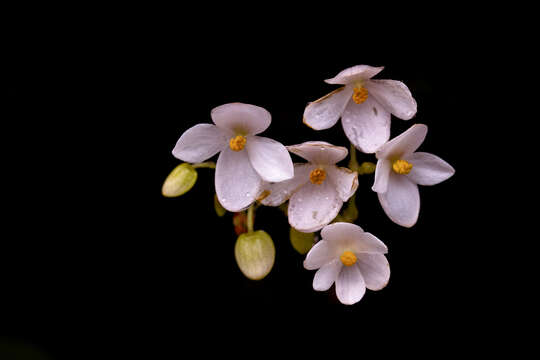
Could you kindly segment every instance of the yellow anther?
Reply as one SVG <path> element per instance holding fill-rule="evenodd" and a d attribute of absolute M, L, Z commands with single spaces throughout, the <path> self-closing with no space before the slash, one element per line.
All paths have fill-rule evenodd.
<path fill-rule="evenodd" d="M 399 174 L 408 174 L 411 170 L 413 168 L 413 164 L 410 163 L 405 160 L 399 160 L 393 161 L 392 167 L 395 172 Z"/>
<path fill-rule="evenodd" d="M 310 174 L 310 179 L 311 183 L 318 185 L 322 184 L 324 181 L 326 177 L 326 173 L 323 168 L 318 168 L 313 170 L 312 170 Z"/>
<path fill-rule="evenodd" d="M 341 262 L 346 266 L 351 266 L 356 263 L 357 259 L 357 258 L 353 252 L 349 251 L 344 251 L 340 257 Z"/>
<path fill-rule="evenodd" d="M 240 135 L 230 139 L 229 145 L 232 151 L 240 151 L 244 148 L 246 143 L 246 139 L 244 136 Z"/>
<path fill-rule="evenodd" d="M 353 91 L 354 91 L 352 98 L 356 104 L 360 104 L 366 101 L 368 97 L 368 90 L 364 87 L 355 87 Z"/>

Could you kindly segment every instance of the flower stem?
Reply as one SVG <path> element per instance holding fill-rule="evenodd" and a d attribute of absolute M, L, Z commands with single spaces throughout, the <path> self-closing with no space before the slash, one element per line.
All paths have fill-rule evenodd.
<path fill-rule="evenodd" d="M 247 227 L 248 233 L 249 233 L 253 232 L 254 228 L 254 209 L 255 211 L 254 205 L 251 205 L 248 210 L 247 213 Z"/>
<path fill-rule="evenodd" d="M 350 143 L 350 155 L 349 168 L 353 171 L 358 171 L 360 166 L 359 165 L 357 161 L 356 154 L 356 149 L 352 143 Z"/>
<path fill-rule="evenodd" d="M 199 168 L 209 168 L 214 169 L 216 168 L 216 164 L 213 162 L 201 162 L 203 163 L 192 164 L 192 166 L 194 169 Z"/>

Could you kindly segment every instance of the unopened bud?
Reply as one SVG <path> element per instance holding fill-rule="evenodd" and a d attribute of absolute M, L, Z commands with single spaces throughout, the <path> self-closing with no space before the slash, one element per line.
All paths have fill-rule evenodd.
<path fill-rule="evenodd" d="M 166 197 L 176 197 L 182 195 L 191 189 L 195 183 L 197 179 L 197 172 L 190 164 L 186 163 L 182 163 L 175 168 L 168 176 L 163 184 L 162 189 L 162 195 Z"/>
<path fill-rule="evenodd" d="M 264 278 L 272 269 L 275 259 L 275 249 L 274 244 L 270 236 L 265 232 L 261 230 L 243 234 L 238 237 L 235 246 L 235 259 L 242 273 L 248 278 L 252 280 L 259 280 Z"/>
<path fill-rule="evenodd" d="M 358 173 L 361 174 L 371 174 L 375 172 L 376 166 L 374 163 L 370 162 L 363 162 L 360 166 L 358 170 Z"/>

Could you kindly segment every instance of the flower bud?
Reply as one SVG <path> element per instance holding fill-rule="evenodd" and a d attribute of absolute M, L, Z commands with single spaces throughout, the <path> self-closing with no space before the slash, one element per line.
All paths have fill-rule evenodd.
<path fill-rule="evenodd" d="M 217 197 L 217 194 L 215 194 L 214 199 L 214 208 L 216 213 L 219 217 L 223 217 L 225 215 L 226 211 L 226 210 L 220 203 Z"/>
<path fill-rule="evenodd" d="M 195 169 L 190 164 L 186 163 L 182 163 L 175 168 L 168 176 L 163 184 L 162 189 L 162 195 L 166 197 L 176 197 L 182 195 L 191 189 L 195 183 L 197 179 L 197 173 Z"/>
<path fill-rule="evenodd" d="M 315 240 L 315 233 L 306 233 L 300 232 L 292 227 L 290 229 L 290 240 L 293 247 L 296 251 L 302 255 L 307 254 L 314 244 Z"/>
<path fill-rule="evenodd" d="M 374 163 L 370 162 L 363 162 L 360 166 L 358 170 L 358 173 L 361 174 L 371 174 L 375 172 L 376 166 Z"/>
<path fill-rule="evenodd" d="M 252 280 L 259 280 L 264 278 L 271 270 L 273 266 L 275 258 L 275 249 L 274 244 L 270 236 L 264 231 L 260 230 L 255 232 L 245 233 L 239 236 L 235 245 L 235 258 L 239 268 L 246 277 Z"/>

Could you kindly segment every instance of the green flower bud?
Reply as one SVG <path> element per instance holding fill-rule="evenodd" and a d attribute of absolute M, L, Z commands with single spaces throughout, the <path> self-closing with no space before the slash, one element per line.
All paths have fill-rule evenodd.
<path fill-rule="evenodd" d="M 214 197 L 214 206 L 216 214 L 220 217 L 222 217 L 226 214 L 226 210 L 219 202 L 217 196 L 217 194 L 215 194 Z"/>
<path fill-rule="evenodd" d="M 376 166 L 374 163 L 370 162 L 363 162 L 358 170 L 358 173 L 361 174 L 371 174 L 375 172 Z"/>
<path fill-rule="evenodd" d="M 264 278 L 271 270 L 273 266 L 275 258 L 275 249 L 274 244 L 270 236 L 264 231 L 260 230 L 258 231 L 241 234 L 238 238 L 235 245 L 235 258 L 239 268 L 246 277 L 252 280 L 259 280 Z"/>
<path fill-rule="evenodd" d="M 311 249 L 314 244 L 315 238 L 315 233 L 306 233 L 300 232 L 292 227 L 290 229 L 290 240 L 293 247 L 296 251 L 302 255 L 305 255 Z"/>
<path fill-rule="evenodd" d="M 176 197 L 182 195 L 191 189 L 195 183 L 197 179 L 197 173 L 195 169 L 190 164 L 186 163 L 182 163 L 175 168 L 168 176 L 163 184 L 162 189 L 162 195 L 166 197 Z"/>

